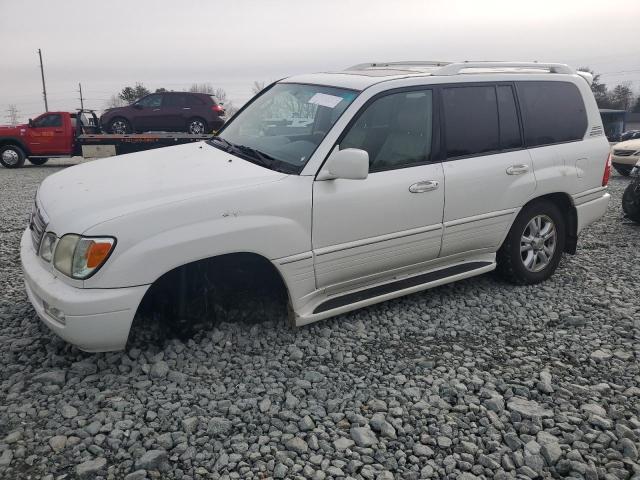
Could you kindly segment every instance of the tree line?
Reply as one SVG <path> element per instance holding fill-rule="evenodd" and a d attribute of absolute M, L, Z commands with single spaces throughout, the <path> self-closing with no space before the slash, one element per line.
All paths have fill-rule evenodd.
<path fill-rule="evenodd" d="M 628 112 L 640 113 L 640 95 L 635 95 L 628 82 L 626 82 L 616 85 L 611 89 L 601 81 L 601 75 L 594 72 L 588 67 L 582 67 L 577 70 L 588 72 L 593 75 L 593 81 L 591 88 L 599 108 L 608 109 L 624 110 Z"/>

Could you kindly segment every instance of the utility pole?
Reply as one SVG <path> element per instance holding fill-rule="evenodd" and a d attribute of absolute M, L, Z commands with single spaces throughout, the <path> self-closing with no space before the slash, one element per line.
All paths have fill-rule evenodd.
<path fill-rule="evenodd" d="M 79 91 L 81 107 L 81 110 L 84 110 L 83 102 L 83 98 L 82 91 L 81 83 L 79 83 Z"/>
<path fill-rule="evenodd" d="M 40 66 L 42 82 L 43 90 L 43 94 L 45 106 L 45 111 L 48 112 L 48 106 L 46 90 L 44 74 L 42 58 L 41 51 L 42 50 L 38 49 L 38 53 L 40 62 Z"/>

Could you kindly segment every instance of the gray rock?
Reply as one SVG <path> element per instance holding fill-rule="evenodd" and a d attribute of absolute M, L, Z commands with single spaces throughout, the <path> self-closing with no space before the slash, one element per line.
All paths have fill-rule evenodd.
<path fill-rule="evenodd" d="M 142 469 L 140 469 L 128 474 L 124 477 L 124 480 L 145 480 L 147 476 L 147 474 L 146 470 Z"/>
<path fill-rule="evenodd" d="M 67 437 L 63 435 L 57 435 L 49 439 L 49 444 L 51 448 L 54 452 L 58 452 L 64 449 L 67 443 Z"/>
<path fill-rule="evenodd" d="M 135 463 L 136 469 L 155 470 L 164 470 L 168 462 L 168 458 L 166 450 L 149 450 L 144 453 Z"/>
<path fill-rule="evenodd" d="M 638 460 L 638 450 L 636 446 L 633 441 L 628 438 L 623 438 L 620 442 L 620 446 L 622 447 L 622 451 L 623 457 L 635 462 Z"/>
<path fill-rule="evenodd" d="M 98 473 L 104 470 L 107 464 L 107 460 L 101 457 L 95 459 L 86 461 L 76 466 L 76 474 L 78 478 L 83 479 L 91 479 L 96 477 Z"/>
<path fill-rule="evenodd" d="M 553 411 L 543 407 L 535 401 L 531 400 L 527 400 L 519 397 L 512 397 L 507 404 L 507 408 L 511 411 L 516 412 L 525 418 L 553 418 Z"/>
<path fill-rule="evenodd" d="M 286 477 L 288 470 L 287 466 L 281 463 L 280 463 L 275 466 L 274 473 L 274 478 L 278 479 L 282 479 L 286 478 Z"/>
<path fill-rule="evenodd" d="M 555 465 L 562 456 L 562 449 L 558 443 L 547 443 L 541 446 L 541 453 L 547 464 L 547 465 L 551 466 Z"/>
<path fill-rule="evenodd" d="M 66 372 L 63 370 L 56 370 L 44 373 L 35 376 L 33 379 L 34 382 L 41 383 L 47 385 L 53 385 L 64 386 L 66 382 Z"/>
<path fill-rule="evenodd" d="M 23 432 L 18 430 L 11 432 L 5 436 L 4 441 L 5 443 L 9 444 L 13 444 L 19 442 L 23 437 Z"/>
<path fill-rule="evenodd" d="M 602 417 L 606 417 L 607 413 L 605 409 L 601 406 L 597 404 L 591 403 L 586 403 L 581 405 L 581 409 L 586 412 L 594 415 L 598 415 Z"/>
<path fill-rule="evenodd" d="M 352 447 L 355 443 L 354 441 L 345 437 L 341 437 L 334 441 L 334 446 L 336 450 L 344 450 Z"/>
<path fill-rule="evenodd" d="M 374 432 L 368 427 L 353 427 L 350 432 L 352 438 L 358 446 L 363 447 L 370 447 L 377 444 L 378 440 Z"/>
<path fill-rule="evenodd" d="M 75 418 L 78 414 L 78 410 L 74 407 L 70 405 L 66 404 L 68 405 L 64 405 L 61 409 L 61 414 L 64 418 L 69 419 Z"/>
<path fill-rule="evenodd" d="M 224 436 L 231 430 L 232 426 L 231 422 L 225 418 L 219 417 L 212 417 L 209 421 L 207 427 L 207 432 L 212 435 Z"/>
<path fill-rule="evenodd" d="M 0 466 L 5 467 L 9 466 L 13 458 L 13 452 L 12 450 L 7 448 L 3 451 L 1 456 L 0 457 Z"/>
<path fill-rule="evenodd" d="M 309 431 L 314 429 L 315 428 L 315 424 L 311 418 L 307 415 L 306 415 L 301 419 L 299 420 L 298 425 L 301 431 Z"/>
<path fill-rule="evenodd" d="M 154 363 L 151 368 L 149 373 L 151 377 L 161 379 L 166 377 L 170 370 L 168 364 L 164 361 L 159 361 Z"/>
<path fill-rule="evenodd" d="M 190 434 L 196 432 L 199 424 L 199 419 L 196 417 L 189 417 L 182 420 L 181 423 L 183 431 Z"/>
<path fill-rule="evenodd" d="M 602 362 L 611 359 L 612 355 L 612 354 L 599 349 L 594 351 L 590 354 L 590 358 L 598 362 Z"/>
<path fill-rule="evenodd" d="M 306 441 L 299 437 L 295 437 L 285 442 L 285 447 L 289 450 L 293 451 L 299 454 L 307 453 L 308 449 L 308 445 Z"/>

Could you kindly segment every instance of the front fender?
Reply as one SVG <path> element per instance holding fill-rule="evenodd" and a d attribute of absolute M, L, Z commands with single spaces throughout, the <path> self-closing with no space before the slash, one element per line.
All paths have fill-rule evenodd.
<path fill-rule="evenodd" d="M 115 288 L 149 284 L 170 270 L 191 262 L 224 254 L 245 252 L 258 254 L 271 260 L 311 251 L 311 177 L 293 177 L 273 185 L 276 191 L 263 192 L 261 188 L 244 190 L 241 196 L 233 199 L 234 208 L 205 207 L 200 200 L 168 206 L 125 216 L 101 224 L 88 230 L 85 235 L 111 235 L 117 238 L 116 248 L 106 264 L 93 276 L 84 282 L 85 288 Z M 218 200 L 217 205 L 230 204 L 230 199 Z"/>

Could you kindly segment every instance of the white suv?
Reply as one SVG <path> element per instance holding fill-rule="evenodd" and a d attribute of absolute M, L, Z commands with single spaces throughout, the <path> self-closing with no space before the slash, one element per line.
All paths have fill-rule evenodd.
<path fill-rule="evenodd" d="M 574 253 L 579 231 L 604 214 L 609 198 L 606 187 L 610 171 L 609 147 L 587 75 L 560 64 L 488 62 L 408 62 L 358 65 L 344 71 L 296 76 L 275 82 L 254 98 L 210 141 L 104 159 L 72 167 L 48 177 L 39 188 L 30 225 L 20 244 L 27 293 L 39 316 L 55 333 L 86 351 L 124 349 L 140 302 L 152 308 L 168 306 L 177 322 L 192 295 L 201 295 L 210 285 L 227 286 L 246 281 L 254 285 L 279 285 L 286 294 L 292 324 L 299 326 L 385 300 L 497 269 L 516 284 L 532 284 L 546 280 L 556 269 L 563 252 Z"/>

